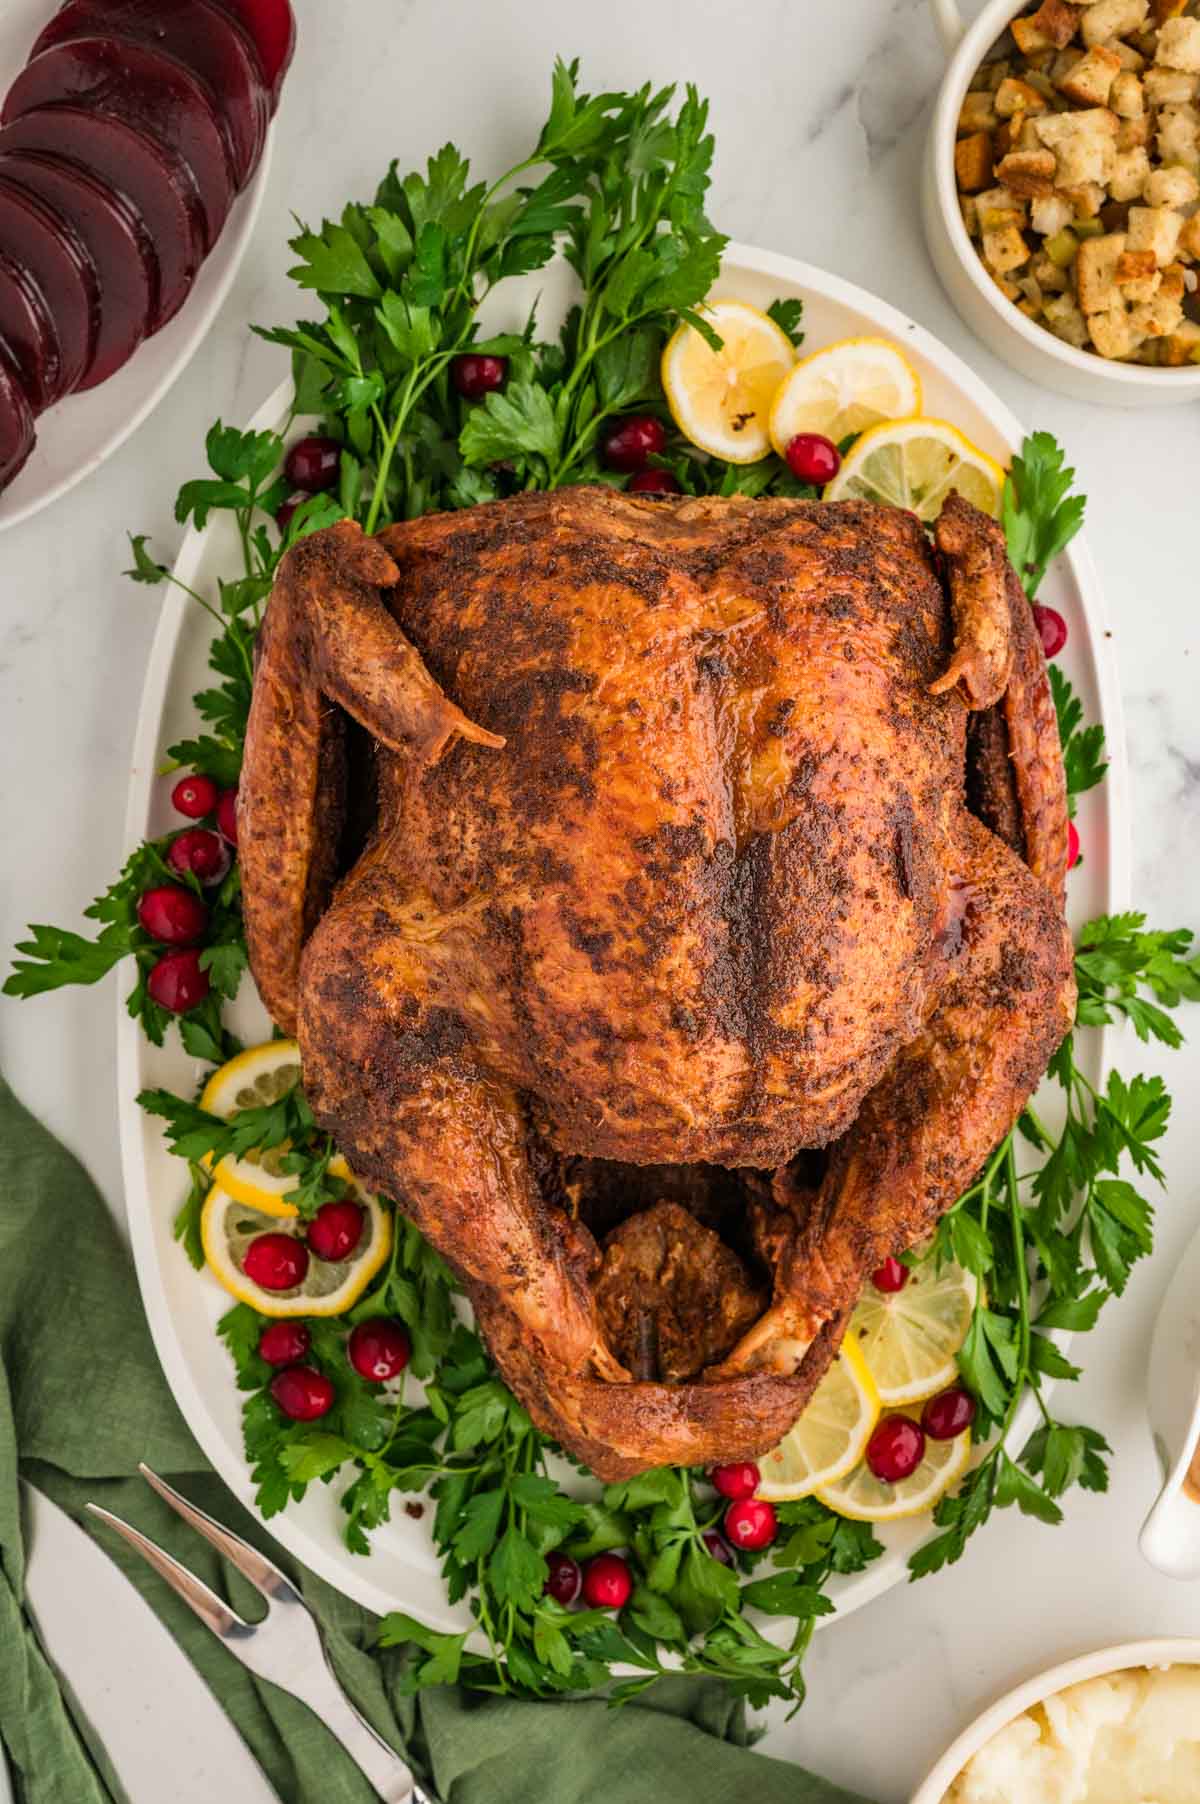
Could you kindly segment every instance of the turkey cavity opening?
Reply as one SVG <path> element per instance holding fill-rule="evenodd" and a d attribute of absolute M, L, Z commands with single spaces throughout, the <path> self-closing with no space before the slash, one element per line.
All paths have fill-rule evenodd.
<path fill-rule="evenodd" d="M 701 1164 L 640 1165 L 559 1154 L 542 1144 L 538 1163 L 543 1195 L 587 1228 L 597 1247 L 591 1282 L 605 1336 L 616 1356 L 638 1381 L 688 1381 L 723 1359 L 768 1308 L 777 1245 L 806 1213 L 824 1169 L 824 1154 L 805 1152 L 779 1172 Z"/>

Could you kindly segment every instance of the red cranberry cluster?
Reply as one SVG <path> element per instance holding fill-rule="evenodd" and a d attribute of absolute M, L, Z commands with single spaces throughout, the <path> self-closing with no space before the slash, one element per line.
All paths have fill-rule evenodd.
<path fill-rule="evenodd" d="M 294 443 L 287 452 L 284 463 L 284 476 L 293 489 L 276 511 L 275 519 L 281 533 L 285 532 L 300 504 L 309 497 L 336 487 L 340 476 L 341 443 L 331 437 L 320 435 L 307 435 Z"/>
<path fill-rule="evenodd" d="M 201 950 L 209 925 L 209 908 L 193 888 L 178 884 L 160 884 L 145 890 L 136 906 L 139 923 L 152 938 L 171 950 L 163 952 L 151 969 L 146 983 L 151 1000 L 173 1013 L 184 1014 L 206 1000 L 211 985 L 201 963 Z M 172 803 L 178 813 L 193 821 L 212 820 L 214 826 L 194 826 L 175 835 L 166 851 L 166 863 L 181 876 L 193 876 L 204 889 L 216 887 L 228 873 L 237 843 L 236 788 L 220 789 L 213 779 L 199 772 L 182 777 L 172 789 Z"/>
<path fill-rule="evenodd" d="M 335 1386 L 327 1374 L 305 1363 L 311 1347 L 311 1333 L 301 1321 L 275 1320 L 264 1329 L 257 1351 L 267 1364 L 278 1367 L 268 1389 L 283 1414 L 295 1421 L 313 1421 L 327 1414 L 336 1400 Z M 347 1358 L 354 1369 L 366 1382 L 380 1384 L 401 1374 L 411 1358 L 411 1342 L 404 1326 L 393 1318 L 374 1317 L 358 1323 L 347 1338 Z M 261 1239 L 290 1240 L 288 1235 L 271 1235 Z"/>

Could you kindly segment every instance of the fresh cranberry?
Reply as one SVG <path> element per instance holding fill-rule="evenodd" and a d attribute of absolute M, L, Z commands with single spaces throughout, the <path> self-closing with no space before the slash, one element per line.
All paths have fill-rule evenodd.
<path fill-rule="evenodd" d="M 774 1541 L 777 1531 L 777 1519 L 775 1509 L 770 1503 L 758 1498 L 744 1498 L 731 1504 L 725 1515 L 723 1525 L 725 1538 L 735 1547 L 744 1551 L 756 1551 L 767 1547 Z"/>
<path fill-rule="evenodd" d="M 339 480 L 341 447 L 335 439 L 326 436 L 312 435 L 299 439 L 289 450 L 284 461 L 284 474 L 295 490 L 310 494 L 321 492 L 335 486 Z"/>
<path fill-rule="evenodd" d="M 752 1462 L 733 1462 L 720 1465 L 712 1469 L 709 1475 L 712 1483 L 720 1495 L 731 1501 L 752 1497 L 760 1482 L 761 1476 L 758 1466 Z"/>
<path fill-rule="evenodd" d="M 786 446 L 785 458 L 791 472 L 799 481 L 820 486 L 828 484 L 837 475 L 842 459 L 835 444 L 824 435 L 813 433 L 801 433 L 794 436 Z"/>
<path fill-rule="evenodd" d="M 591 1608 L 620 1610 L 627 1601 L 633 1588 L 632 1576 L 627 1562 L 617 1554 L 605 1552 L 588 1561 L 583 1570 L 582 1590 L 584 1600 Z"/>
<path fill-rule="evenodd" d="M 710 1529 L 704 1532 L 702 1536 L 703 1543 L 710 1556 L 723 1565 L 732 1565 L 732 1551 L 729 1545 L 718 1531 Z"/>
<path fill-rule="evenodd" d="M 348 1343 L 348 1358 L 358 1375 L 369 1382 L 381 1383 L 397 1376 L 407 1366 L 411 1353 L 411 1344 L 407 1333 L 400 1323 L 393 1320 L 376 1318 L 359 1323 L 351 1332 Z"/>
<path fill-rule="evenodd" d="M 199 819 L 213 812 L 216 805 L 218 793 L 217 786 L 211 778 L 199 773 L 192 773 L 178 781 L 171 792 L 172 805 L 178 812 L 191 819 Z"/>
<path fill-rule="evenodd" d="M 196 943 L 203 937 L 208 921 L 208 910 L 194 891 L 175 885 L 160 885 L 144 892 L 137 905 L 137 913 L 140 924 L 153 938 L 168 944 L 182 946 Z"/>
<path fill-rule="evenodd" d="M 882 1418 L 873 1432 L 866 1449 L 866 1461 L 873 1475 L 882 1482 L 896 1483 L 909 1477 L 920 1464 L 925 1452 L 925 1434 L 918 1424 L 902 1413 Z"/>
<path fill-rule="evenodd" d="M 357 1246 L 362 1235 L 366 1212 L 359 1204 L 348 1199 L 322 1204 L 307 1229 L 308 1244 L 318 1257 L 331 1262 L 345 1259 Z"/>
<path fill-rule="evenodd" d="M 181 873 L 194 875 L 202 885 L 211 886 L 221 882 L 230 868 L 231 856 L 227 846 L 218 834 L 206 828 L 186 829 L 173 839 L 167 851 L 166 859 L 171 868 Z"/>
<path fill-rule="evenodd" d="M 452 380 L 457 391 L 467 400 L 478 400 L 488 393 L 501 389 L 507 377 L 508 358 L 487 354 L 464 354 L 453 359 L 450 366 Z"/>
<path fill-rule="evenodd" d="M 263 1332 L 258 1345 L 258 1353 L 263 1360 L 274 1366 L 293 1364 L 303 1360 L 309 1351 L 311 1343 L 310 1331 L 303 1323 L 283 1319 L 270 1322 Z"/>
<path fill-rule="evenodd" d="M 976 1400 L 961 1386 L 952 1386 L 928 1399 L 922 1410 L 921 1423 L 926 1434 L 934 1440 L 943 1441 L 955 1438 L 972 1425 L 976 1414 Z"/>
<path fill-rule="evenodd" d="M 302 490 L 296 490 L 285 499 L 276 510 L 275 517 L 276 524 L 281 534 L 286 532 L 297 509 L 308 497 Z"/>
<path fill-rule="evenodd" d="M 1033 615 L 1044 653 L 1047 658 L 1052 658 L 1062 650 L 1066 643 L 1068 634 L 1065 619 L 1057 610 L 1044 605 L 1035 603 L 1033 607 Z"/>
<path fill-rule="evenodd" d="M 324 1374 L 312 1368 L 293 1364 L 278 1372 L 270 1382 L 271 1395 L 284 1414 L 293 1420 L 310 1421 L 325 1415 L 333 1405 L 336 1393 L 331 1380 Z"/>
<path fill-rule="evenodd" d="M 221 791 L 216 804 L 216 819 L 218 831 L 231 846 L 237 847 L 237 786 Z"/>
<path fill-rule="evenodd" d="M 1068 870 L 1073 869 L 1079 861 L 1081 853 L 1080 839 L 1073 820 L 1068 822 L 1068 856 L 1067 860 Z"/>
<path fill-rule="evenodd" d="M 200 967 L 198 951 L 190 948 L 172 951 L 163 955 L 151 969 L 147 979 L 148 994 L 156 1004 L 178 1014 L 185 1013 L 202 1003 L 210 992 L 210 981 L 206 971 Z"/>
<path fill-rule="evenodd" d="M 655 495 L 677 495 L 683 493 L 682 485 L 670 471 L 659 468 L 648 468 L 637 472 L 632 476 L 626 486 L 629 493 L 641 493 Z"/>
<path fill-rule="evenodd" d="M 570 1607 L 579 1597 L 583 1581 L 582 1570 L 578 1562 L 565 1553 L 555 1550 L 546 1555 L 548 1575 L 543 1588 L 544 1593 L 565 1607 Z"/>
<path fill-rule="evenodd" d="M 896 1257 L 890 1256 L 871 1275 L 871 1281 L 875 1288 L 885 1294 L 894 1294 L 903 1290 L 908 1281 L 909 1274 L 908 1269 Z"/>
<path fill-rule="evenodd" d="M 601 457 L 606 466 L 614 471 L 633 472 L 641 471 L 651 455 L 660 455 L 666 445 L 666 431 L 661 421 L 651 415 L 633 415 L 618 421 L 605 435 L 601 444 Z"/>
<path fill-rule="evenodd" d="M 299 1238 L 282 1232 L 267 1232 L 251 1240 L 243 1258 L 243 1270 L 251 1281 L 266 1291 L 282 1291 L 295 1288 L 303 1282 L 309 1267 L 308 1249 Z"/>

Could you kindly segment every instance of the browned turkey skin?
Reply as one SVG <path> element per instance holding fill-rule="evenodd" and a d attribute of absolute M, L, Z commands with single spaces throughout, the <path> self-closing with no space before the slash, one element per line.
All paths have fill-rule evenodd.
<path fill-rule="evenodd" d="M 396 1199 L 460 1273 L 494 1358 L 539 1425 L 603 1476 L 761 1454 L 787 1432 L 832 1358 L 865 1272 L 926 1235 L 1014 1121 L 1073 1016 L 1072 956 L 1062 912 L 1068 818 L 1055 717 L 1031 614 L 995 525 L 955 496 L 942 511 L 935 555 L 914 517 L 880 506 L 763 500 L 644 500 L 585 487 L 392 526 L 373 541 L 347 522 L 300 542 L 282 563 L 263 629 L 238 810 L 251 968 L 274 1019 L 299 1037 L 308 1099 L 363 1179 Z M 968 719 L 981 751 L 967 807 Z"/>

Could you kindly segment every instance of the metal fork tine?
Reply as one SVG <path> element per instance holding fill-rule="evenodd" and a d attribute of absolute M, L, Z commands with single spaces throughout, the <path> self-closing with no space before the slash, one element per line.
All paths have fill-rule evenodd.
<path fill-rule="evenodd" d="M 101 1506 L 89 1501 L 85 1506 L 90 1513 L 110 1527 L 148 1563 L 211 1630 L 223 1638 L 238 1630 L 246 1631 L 249 1625 L 205 1584 L 164 1550 L 134 1527 Z"/>
<path fill-rule="evenodd" d="M 290 1582 L 280 1569 L 243 1539 L 216 1521 L 185 1498 L 143 1462 L 139 1462 L 138 1470 L 146 1481 L 175 1512 L 229 1560 L 269 1603 L 272 1598 L 299 1598 Z"/>

